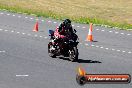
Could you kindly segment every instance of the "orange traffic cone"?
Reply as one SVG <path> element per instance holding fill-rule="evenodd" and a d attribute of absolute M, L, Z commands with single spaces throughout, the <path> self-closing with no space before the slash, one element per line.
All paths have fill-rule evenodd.
<path fill-rule="evenodd" d="M 35 25 L 33 30 L 34 32 L 38 32 L 38 20 Z"/>
<path fill-rule="evenodd" d="M 93 41 L 92 30 L 92 23 L 90 23 L 89 33 L 88 33 L 86 41 L 91 41 L 89 42 Z"/>

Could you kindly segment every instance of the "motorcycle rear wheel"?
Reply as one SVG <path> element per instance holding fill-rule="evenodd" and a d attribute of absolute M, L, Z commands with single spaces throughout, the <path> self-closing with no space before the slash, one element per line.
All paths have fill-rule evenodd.
<path fill-rule="evenodd" d="M 69 50 L 69 60 L 73 62 L 78 60 L 78 51 L 77 47 L 73 47 L 73 49 L 71 50 Z"/>

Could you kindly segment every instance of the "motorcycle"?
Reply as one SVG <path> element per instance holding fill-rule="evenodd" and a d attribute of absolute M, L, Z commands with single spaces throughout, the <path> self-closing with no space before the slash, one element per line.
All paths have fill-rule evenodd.
<path fill-rule="evenodd" d="M 78 41 L 78 36 L 76 35 L 76 31 L 74 28 L 74 35 L 73 33 L 72 37 L 68 35 L 67 39 L 60 39 L 56 41 L 54 34 L 54 31 L 53 30 L 49 30 L 50 42 L 49 40 L 48 47 L 48 53 L 50 57 L 55 58 L 57 56 L 61 56 L 62 55 L 64 57 L 69 57 L 69 60 L 72 61 L 77 61 L 78 59 L 78 55 L 79 55 L 77 46 L 79 42 Z"/>

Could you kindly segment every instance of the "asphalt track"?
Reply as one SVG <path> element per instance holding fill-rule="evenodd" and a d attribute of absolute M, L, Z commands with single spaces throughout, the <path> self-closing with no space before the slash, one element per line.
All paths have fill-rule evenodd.
<path fill-rule="evenodd" d="M 94 42 L 89 42 L 85 41 L 88 31 L 89 26 L 85 24 L 80 24 L 72 23 L 74 28 L 76 29 L 80 39 L 80 43 L 78 47 L 79 51 L 79 62 L 71 62 L 66 59 L 58 58 L 49 58 L 47 51 L 47 45 L 49 40 L 48 33 L 48 29 L 55 29 L 56 27 L 61 21 L 50 19 L 52 18 L 37 18 L 33 16 L 19 14 L 6 12 L 4 11 L 0 11 L 0 88 L 132 88 L 132 83 L 128 84 L 87 84 L 83 86 L 79 86 L 76 82 L 77 67 L 81 65 L 85 69 L 87 73 L 102 74 L 112 73 L 115 74 L 128 74 L 132 75 L 132 32 L 130 31 L 118 30 L 104 27 L 94 26 L 93 31 Z M 36 20 L 40 21 L 39 22 L 39 32 L 32 32 Z"/>

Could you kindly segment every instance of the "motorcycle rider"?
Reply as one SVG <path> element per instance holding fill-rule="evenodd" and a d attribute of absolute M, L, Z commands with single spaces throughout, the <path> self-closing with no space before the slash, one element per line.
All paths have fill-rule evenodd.
<path fill-rule="evenodd" d="M 50 37 L 50 41 L 48 45 L 48 52 L 50 57 L 54 57 L 62 55 L 65 57 L 69 57 L 69 60 L 73 61 L 78 60 L 78 51 L 77 46 L 79 42 L 78 41 L 79 39 L 77 35 L 76 34 L 76 30 L 72 28 L 71 21 L 69 19 L 65 19 L 56 29 L 55 31 L 51 30 L 49 30 L 49 34 L 51 35 L 48 35 L 52 37 Z"/>
<path fill-rule="evenodd" d="M 67 38 L 67 34 L 68 35 L 72 36 L 73 34 L 73 29 L 71 24 L 71 20 L 70 19 L 66 19 L 58 26 L 60 27 L 57 27 L 54 33 L 55 39 L 54 38 L 54 43 L 57 43 L 59 39 L 62 39 L 64 42 Z"/>
<path fill-rule="evenodd" d="M 62 38 L 66 37 L 66 35 L 71 34 L 73 33 L 73 29 L 71 24 L 71 20 L 67 19 L 66 19 L 58 26 L 60 27 L 57 27 L 54 35 L 57 37 Z"/>
<path fill-rule="evenodd" d="M 65 19 L 60 25 L 58 29 L 59 34 L 64 35 L 66 35 L 66 33 L 73 33 L 73 29 L 71 24 L 71 20 L 67 19 Z"/>

